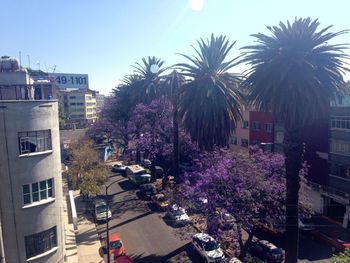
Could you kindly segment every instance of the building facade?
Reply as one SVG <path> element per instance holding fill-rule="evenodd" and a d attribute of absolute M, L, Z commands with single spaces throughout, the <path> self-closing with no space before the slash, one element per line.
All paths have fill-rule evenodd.
<path fill-rule="evenodd" d="M 5 68 L 0 68 L 0 178 L 1 182 L 0 187 L 0 255 L 4 260 L 0 263 L 15 263 L 34 262 L 59 263 L 64 262 L 65 247 L 64 249 L 63 204 L 59 137 L 58 118 L 58 103 L 53 97 L 54 91 L 53 86 L 47 83 L 43 84 L 34 83 L 25 70 Z"/>
<path fill-rule="evenodd" d="M 266 151 L 271 152 L 274 139 L 273 136 L 273 121 L 271 113 L 264 113 L 256 111 L 250 110 L 245 110 L 243 113 L 243 120 L 239 122 L 233 135 L 231 139 L 231 144 L 245 148 L 247 148 L 250 146 L 257 145 Z"/>
<path fill-rule="evenodd" d="M 74 125 L 78 127 L 86 127 L 86 125 L 95 122 L 97 118 L 96 107 L 96 98 L 93 92 L 89 90 L 66 90 L 64 91 L 60 91 L 62 101 L 63 99 L 64 111 L 67 124 Z"/>

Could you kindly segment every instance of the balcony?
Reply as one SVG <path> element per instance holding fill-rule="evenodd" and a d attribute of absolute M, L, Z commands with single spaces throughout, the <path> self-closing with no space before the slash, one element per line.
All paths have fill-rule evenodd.
<path fill-rule="evenodd" d="M 0 100 L 49 100 L 57 98 L 55 92 L 53 85 L 50 83 L 40 84 L 29 84 L 7 85 L 0 85 Z"/>
<path fill-rule="evenodd" d="M 327 186 L 314 183 L 308 180 L 307 185 L 310 187 L 314 190 L 325 196 L 329 197 L 338 201 L 345 204 L 350 204 L 350 197 L 349 193 L 338 189 L 331 186 Z"/>

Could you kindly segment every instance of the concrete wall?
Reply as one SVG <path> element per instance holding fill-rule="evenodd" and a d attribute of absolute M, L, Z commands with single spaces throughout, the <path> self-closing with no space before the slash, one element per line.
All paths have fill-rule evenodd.
<path fill-rule="evenodd" d="M 323 214 L 324 206 L 324 200 L 320 193 L 319 192 L 314 190 L 311 188 L 305 188 L 304 192 L 307 197 L 308 201 L 310 204 L 312 208 L 315 213 Z"/>
<path fill-rule="evenodd" d="M 19 263 L 26 262 L 26 258 L 24 236 L 41 232 L 55 226 L 57 227 L 57 238 L 58 250 L 44 257 L 37 259 L 32 262 L 41 263 L 58 263 L 63 262 L 64 254 L 63 219 L 63 206 L 60 152 L 58 120 L 58 106 L 57 101 L 0 101 L 0 178 L 1 182 L 0 187 L 0 198 L 1 220 L 3 228 L 4 244 L 5 255 L 7 263 Z M 51 129 L 52 147 L 52 151 L 43 153 L 33 153 L 26 155 L 19 156 L 18 132 L 27 131 L 47 130 Z M 55 199 L 47 203 L 41 203 L 31 207 L 23 208 L 22 185 L 37 182 L 54 177 L 54 195 Z"/>

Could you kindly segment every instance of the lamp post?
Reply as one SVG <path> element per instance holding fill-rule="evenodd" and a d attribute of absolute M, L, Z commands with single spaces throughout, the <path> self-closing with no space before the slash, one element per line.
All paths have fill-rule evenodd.
<path fill-rule="evenodd" d="M 108 188 L 115 183 L 119 181 L 115 181 L 109 184 L 110 185 L 105 185 L 105 191 L 106 207 L 106 231 L 107 235 L 106 239 L 107 243 L 107 262 L 110 263 L 110 256 L 109 252 L 110 248 L 109 239 L 109 231 L 108 208 L 109 208 L 108 201 Z"/>

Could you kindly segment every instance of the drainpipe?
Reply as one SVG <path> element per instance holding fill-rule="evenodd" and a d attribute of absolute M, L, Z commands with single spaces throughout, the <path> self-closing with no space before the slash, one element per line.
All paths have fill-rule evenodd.
<path fill-rule="evenodd" d="M 346 229 L 348 225 L 350 211 L 350 207 L 348 204 L 346 207 L 346 211 L 344 215 L 342 227 Z"/>
<path fill-rule="evenodd" d="M 0 263 L 5 263 L 5 256 L 3 244 L 2 226 L 1 221 L 1 214 L 0 215 Z M 1 208 L 0 211 L 1 212 Z"/>

